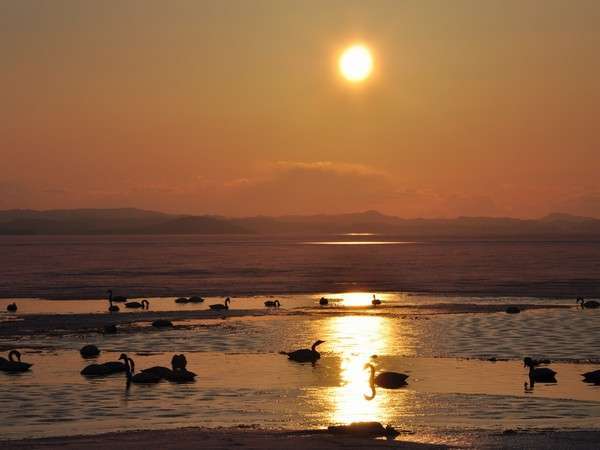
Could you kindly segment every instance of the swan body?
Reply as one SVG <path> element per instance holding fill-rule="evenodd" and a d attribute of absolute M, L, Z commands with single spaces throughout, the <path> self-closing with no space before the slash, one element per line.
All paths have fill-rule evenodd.
<path fill-rule="evenodd" d="M 140 302 L 135 301 L 133 302 L 129 302 L 125 303 L 125 307 L 128 308 L 142 308 L 148 310 L 149 308 L 149 304 L 148 300 L 143 300 Z"/>
<path fill-rule="evenodd" d="M 542 363 L 540 361 L 536 361 L 531 358 L 527 357 L 524 360 L 524 367 L 529 367 L 529 377 L 532 384 L 535 382 L 556 382 L 556 377 L 555 379 L 556 372 L 549 368 L 536 368 L 535 366 Z"/>
<path fill-rule="evenodd" d="M 181 303 L 179 304 L 188 303 L 191 301 L 188 298 L 184 297 L 180 297 L 176 299 L 175 298 L 175 303 Z"/>
<path fill-rule="evenodd" d="M 15 302 L 12 303 L 8 305 L 7 304 L 6 310 L 9 312 L 16 312 L 18 308 Z"/>
<path fill-rule="evenodd" d="M 229 309 L 229 305 L 231 301 L 229 297 L 227 297 L 224 302 L 223 304 L 215 304 L 209 305 L 209 308 L 212 310 L 227 310 Z"/>
<path fill-rule="evenodd" d="M 328 305 L 329 302 L 327 298 L 323 297 L 321 297 L 319 301 L 319 304 L 322 306 Z"/>
<path fill-rule="evenodd" d="M 113 296 L 113 292 L 110 288 L 107 292 L 107 293 L 109 296 L 109 301 L 111 300 L 116 303 L 123 303 L 127 301 L 127 297 L 123 296 Z"/>
<path fill-rule="evenodd" d="M 279 301 L 279 300 L 272 301 L 268 300 L 270 301 L 265 301 L 264 304 L 267 307 L 280 307 L 281 305 Z"/>
<path fill-rule="evenodd" d="M 85 376 L 104 376 L 122 372 L 126 371 L 126 366 L 124 363 L 117 361 L 113 361 L 100 364 L 92 364 L 85 367 L 80 373 Z"/>
<path fill-rule="evenodd" d="M 188 301 L 192 303 L 200 303 L 204 302 L 204 298 L 203 298 L 199 296 L 192 296 L 190 297 L 189 297 Z"/>
<path fill-rule="evenodd" d="M 579 297 L 576 302 L 578 304 L 582 307 L 581 308 L 595 309 L 600 307 L 600 302 L 593 300 L 585 301 L 585 299 L 581 297 Z"/>
<path fill-rule="evenodd" d="M 376 306 L 381 305 L 382 302 L 379 298 L 378 300 L 374 294 L 371 302 L 373 306 Z"/>
<path fill-rule="evenodd" d="M 396 372 L 384 371 L 380 372 L 375 376 L 375 367 L 370 363 L 365 365 L 365 368 L 369 368 L 371 371 L 370 380 L 370 384 L 380 387 L 388 389 L 396 389 L 407 385 L 406 381 L 409 376 L 408 375 Z"/>
<path fill-rule="evenodd" d="M 80 350 L 80 353 L 83 358 L 90 358 L 98 356 L 100 354 L 100 350 L 97 346 L 93 345 L 89 344 L 91 345 L 87 345 L 83 346 Z"/>
<path fill-rule="evenodd" d="M 160 382 L 162 378 L 151 372 L 140 372 L 135 375 L 135 365 L 134 361 L 125 354 L 121 354 L 118 360 L 123 360 L 125 365 L 125 369 L 127 380 L 127 384 L 133 383 L 140 384 L 152 384 Z"/>
<path fill-rule="evenodd" d="M 282 353 L 287 355 L 289 359 L 298 362 L 314 362 L 320 359 L 320 353 L 315 348 L 320 345 L 326 341 L 318 340 L 308 349 L 301 349 L 290 352 Z"/>
<path fill-rule="evenodd" d="M 156 328 L 169 328 L 173 327 L 173 325 L 171 321 L 166 319 L 158 319 L 152 322 L 152 326 Z"/>
<path fill-rule="evenodd" d="M 587 372 L 581 375 L 584 377 L 584 382 L 600 384 L 600 370 L 597 370 L 593 371 Z"/>
<path fill-rule="evenodd" d="M 161 366 L 156 366 L 143 370 L 142 373 L 151 373 L 169 381 L 178 382 L 187 382 L 194 381 L 196 374 L 186 369 L 187 361 L 184 354 L 179 355 L 174 355 L 171 361 L 172 369 Z"/>
<path fill-rule="evenodd" d="M 32 364 L 21 362 L 21 353 L 16 350 L 11 350 L 8 355 L 8 361 L 6 358 L 0 357 L 0 371 L 11 372 L 13 373 L 18 372 L 24 372 L 29 370 Z"/>

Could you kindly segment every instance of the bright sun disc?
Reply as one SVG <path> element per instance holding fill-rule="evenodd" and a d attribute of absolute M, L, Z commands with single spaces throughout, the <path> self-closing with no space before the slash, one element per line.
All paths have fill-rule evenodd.
<path fill-rule="evenodd" d="M 370 51 L 365 45 L 353 45 L 345 50 L 342 54 L 339 60 L 339 69 L 344 78 L 352 82 L 359 82 L 368 78 L 372 71 L 373 67 L 373 59 Z"/>

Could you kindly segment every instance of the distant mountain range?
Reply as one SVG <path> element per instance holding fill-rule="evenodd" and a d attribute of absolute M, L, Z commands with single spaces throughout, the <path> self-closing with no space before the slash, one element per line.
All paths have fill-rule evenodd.
<path fill-rule="evenodd" d="M 411 238 L 555 238 L 581 239 L 600 238 L 600 219 L 575 216 L 559 213 L 551 214 L 540 219 L 530 220 L 510 218 L 462 217 L 451 219 L 406 219 L 384 215 L 376 211 L 333 215 L 282 216 L 276 217 L 261 216 L 242 218 L 229 218 L 218 216 L 177 215 L 129 208 L 119 209 L 84 209 L 39 211 L 33 210 L 10 210 L 0 211 L 0 235 L 34 235 L 147 234 L 241 234 L 320 233 L 382 233 Z"/>

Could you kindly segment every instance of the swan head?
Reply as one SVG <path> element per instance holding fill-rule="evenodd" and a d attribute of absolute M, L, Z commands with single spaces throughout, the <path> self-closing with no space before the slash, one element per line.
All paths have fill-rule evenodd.
<path fill-rule="evenodd" d="M 128 360 L 128 356 L 126 354 L 122 353 L 119 357 L 118 360 L 124 360 L 126 363 Z"/>
<path fill-rule="evenodd" d="M 9 358 L 12 362 L 12 357 L 15 356 L 20 363 L 21 357 L 21 353 L 17 350 L 13 350 L 9 352 Z"/>
<path fill-rule="evenodd" d="M 524 367 L 532 367 L 534 366 L 534 362 L 533 362 L 532 358 L 528 357 L 525 357 L 523 361 L 524 365 Z"/>

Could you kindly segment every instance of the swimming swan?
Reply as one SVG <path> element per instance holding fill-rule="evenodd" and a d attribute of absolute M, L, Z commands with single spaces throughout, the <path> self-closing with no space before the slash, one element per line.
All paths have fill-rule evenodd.
<path fill-rule="evenodd" d="M 320 359 L 320 353 L 315 349 L 320 345 L 326 341 L 318 340 L 311 346 L 311 349 L 301 349 L 290 352 L 283 352 L 281 353 L 287 355 L 289 359 L 298 362 L 314 362 Z"/>
<path fill-rule="evenodd" d="M 152 373 L 142 372 L 135 374 L 135 365 L 134 361 L 125 354 L 121 354 L 118 360 L 123 360 L 125 365 L 125 369 L 127 380 L 128 387 L 130 383 L 143 384 L 150 384 L 157 383 L 161 381 L 161 377 L 158 376 Z"/>
<path fill-rule="evenodd" d="M 125 303 L 125 307 L 128 308 L 142 308 L 148 310 L 149 308 L 149 304 L 148 300 L 145 300 L 145 299 L 140 302 L 135 301 L 133 302 L 129 302 Z"/>
<path fill-rule="evenodd" d="M 550 382 L 552 383 L 557 381 L 555 377 L 556 373 L 554 370 L 547 368 L 536 368 L 535 366 L 542 362 L 534 361 L 531 357 L 527 357 L 523 359 L 524 363 L 524 367 L 529 367 L 529 373 L 530 383 L 533 385 L 534 382 Z"/>
<path fill-rule="evenodd" d="M 87 345 L 83 346 L 80 350 L 80 353 L 83 358 L 90 358 L 98 356 L 100 354 L 100 350 L 97 346 L 93 345 L 89 344 L 91 345 Z"/>
<path fill-rule="evenodd" d="M 187 382 L 194 381 L 196 374 L 186 369 L 187 361 L 184 354 L 179 355 L 174 355 L 171 361 L 172 369 L 162 366 L 156 366 L 142 370 L 142 373 L 151 373 L 163 379 L 175 382 Z"/>
<path fill-rule="evenodd" d="M 600 302 L 593 300 L 585 301 L 583 297 L 578 297 L 576 303 L 578 304 L 582 307 L 581 308 L 595 309 L 600 307 Z"/>
<path fill-rule="evenodd" d="M 87 366 L 81 370 L 80 374 L 84 376 L 104 376 L 122 372 L 126 371 L 126 366 L 124 363 L 117 361 L 112 361 L 99 364 L 92 364 Z"/>
<path fill-rule="evenodd" d="M 24 372 L 29 370 L 32 364 L 21 362 L 21 353 L 17 350 L 13 350 L 8 353 L 8 361 L 5 357 L 0 357 L 0 370 L 7 372 Z M 16 360 L 14 359 L 16 356 Z"/>
<path fill-rule="evenodd" d="M 584 378 L 583 382 L 591 383 L 600 384 L 600 370 L 594 370 L 596 371 L 592 371 L 581 374 Z"/>
<path fill-rule="evenodd" d="M 227 297 L 224 302 L 223 304 L 215 304 L 209 305 L 209 308 L 212 310 L 228 310 L 229 308 L 228 304 L 229 305 L 231 301 L 229 297 Z"/>
<path fill-rule="evenodd" d="M 272 301 L 268 300 L 270 301 L 265 301 L 264 304 L 267 307 L 280 307 L 281 305 L 279 301 L 279 300 Z"/>
<path fill-rule="evenodd" d="M 106 291 L 109 296 L 109 301 L 111 300 L 116 303 L 123 303 L 127 301 L 127 297 L 123 296 L 113 296 L 113 291 L 110 289 Z"/>

